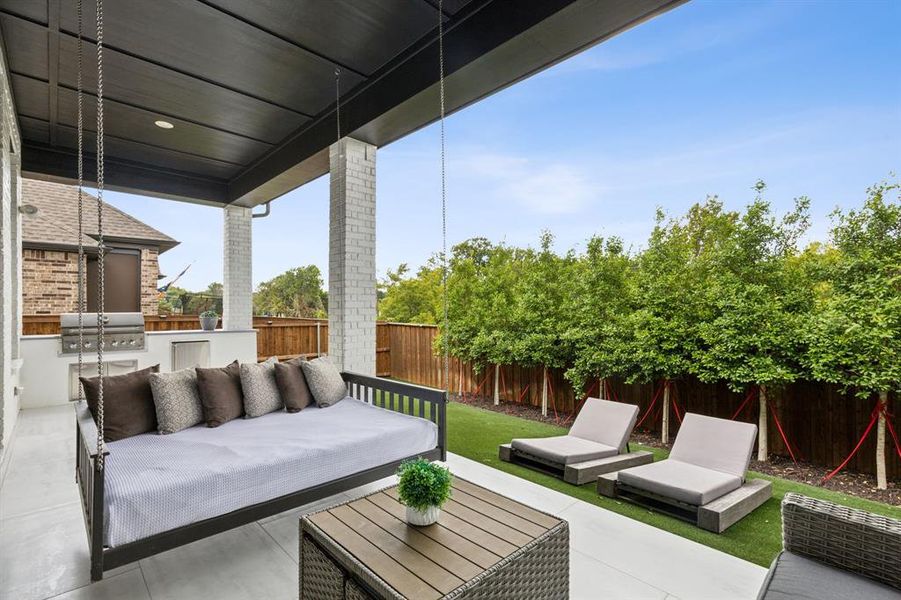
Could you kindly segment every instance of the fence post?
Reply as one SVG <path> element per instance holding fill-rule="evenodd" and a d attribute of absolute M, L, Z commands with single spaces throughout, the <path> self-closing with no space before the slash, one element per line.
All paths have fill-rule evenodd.
<path fill-rule="evenodd" d="M 316 322 L 316 347 L 317 357 L 321 357 L 321 323 L 318 319 Z"/>

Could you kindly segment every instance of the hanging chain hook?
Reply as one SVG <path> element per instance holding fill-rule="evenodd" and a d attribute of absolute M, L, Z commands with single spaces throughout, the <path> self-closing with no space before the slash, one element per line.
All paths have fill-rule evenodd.
<path fill-rule="evenodd" d="M 335 71 L 335 79 L 336 101 L 336 117 L 337 137 L 337 141 L 340 142 L 341 138 L 340 108 L 340 68 L 336 67 L 334 73 Z"/>

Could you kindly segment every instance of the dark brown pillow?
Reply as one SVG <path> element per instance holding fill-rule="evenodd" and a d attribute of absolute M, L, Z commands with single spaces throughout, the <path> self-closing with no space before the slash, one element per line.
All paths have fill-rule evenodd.
<path fill-rule="evenodd" d="M 298 358 L 275 364 L 275 380 L 287 412 L 296 413 L 314 402 L 301 367 L 304 358 Z"/>
<path fill-rule="evenodd" d="M 150 375 L 159 371 L 159 364 L 141 370 L 121 375 L 103 377 L 104 399 L 104 440 L 110 442 L 156 430 L 157 426 L 156 414 L 150 382 Z M 89 408 L 96 421 L 96 414 L 99 401 L 100 377 L 87 378 L 80 379 Z"/>
<path fill-rule="evenodd" d="M 235 361 L 225 367 L 219 368 L 197 368 L 197 386 L 203 409 L 204 418 L 208 427 L 217 427 L 228 421 L 244 416 L 244 412 L 239 363 Z"/>

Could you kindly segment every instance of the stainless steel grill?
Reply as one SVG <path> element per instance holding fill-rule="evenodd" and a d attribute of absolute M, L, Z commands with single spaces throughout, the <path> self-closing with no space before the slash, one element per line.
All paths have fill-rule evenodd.
<path fill-rule="evenodd" d="M 142 350 L 145 346 L 145 332 L 144 319 L 142 313 L 107 313 L 104 317 L 104 351 Z M 60 321 L 62 344 L 62 353 L 67 354 L 74 354 L 78 352 L 79 333 L 77 313 L 67 313 L 60 316 Z M 92 352 L 96 351 L 97 335 L 97 313 L 85 313 L 82 318 L 83 326 L 83 351 Z"/>

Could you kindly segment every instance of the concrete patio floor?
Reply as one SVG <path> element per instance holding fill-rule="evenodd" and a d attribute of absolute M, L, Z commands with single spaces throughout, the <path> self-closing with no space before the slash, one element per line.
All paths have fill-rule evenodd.
<path fill-rule="evenodd" d="M 88 550 L 74 474 L 74 418 L 72 406 L 22 411 L 4 464 L 0 466 L 0 598 L 14 600 L 95 600 L 117 599 L 188 600 L 293 599 L 297 597 L 297 522 L 299 515 L 362 495 L 391 483 L 391 478 L 292 511 L 271 517 L 108 572 L 102 582 L 90 584 Z M 755 598 L 767 570 L 750 563 L 469 460 L 452 454 L 447 461 L 453 473 L 510 497 L 569 520 L 571 535 L 571 597 L 575 599 L 610 598 L 640 599 Z"/>

